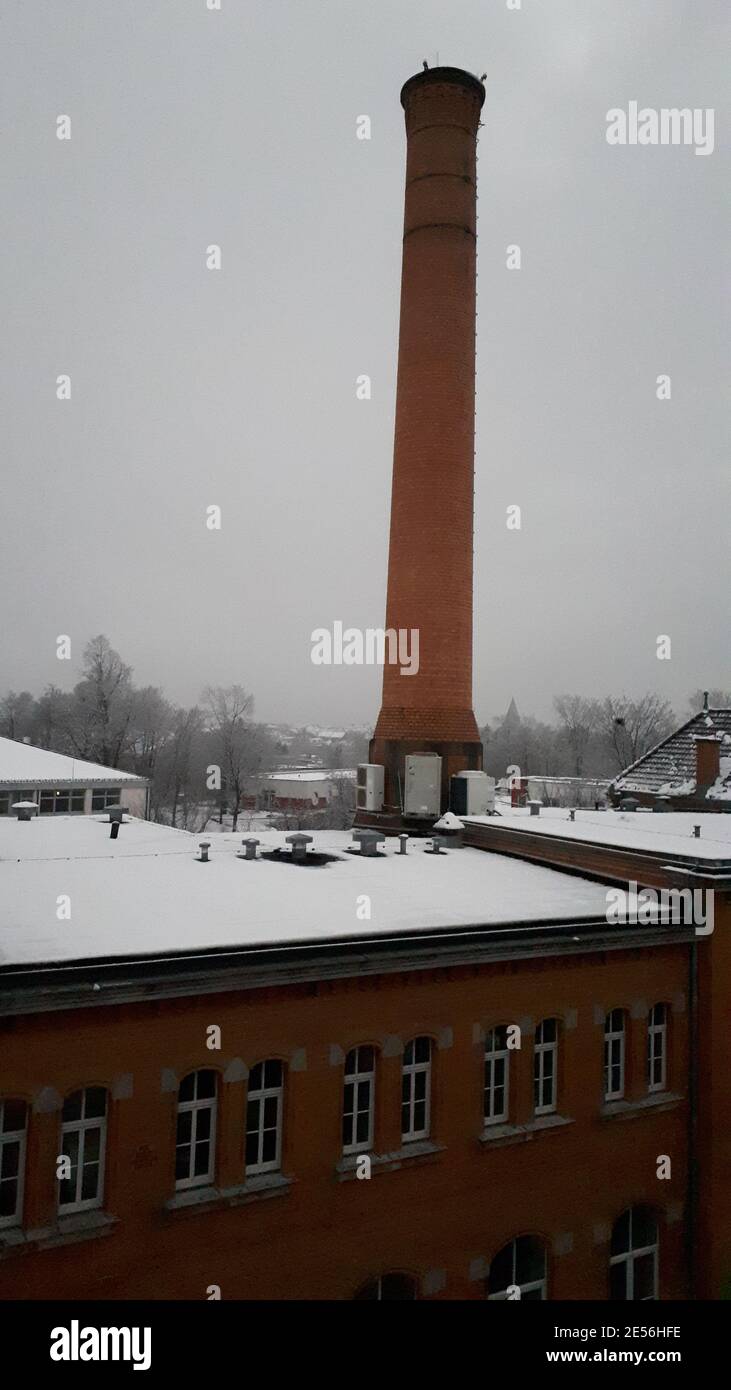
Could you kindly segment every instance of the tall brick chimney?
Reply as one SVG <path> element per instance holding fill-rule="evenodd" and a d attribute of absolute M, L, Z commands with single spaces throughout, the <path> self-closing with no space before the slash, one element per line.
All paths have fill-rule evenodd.
<path fill-rule="evenodd" d="M 410 78 L 401 91 L 407 138 L 407 152 L 399 346 L 386 623 L 386 629 L 419 630 L 419 668 L 416 674 L 402 674 L 398 664 L 384 664 L 382 705 L 370 749 L 370 761 L 386 766 L 385 809 L 400 809 L 405 754 L 429 750 L 442 755 L 442 803 L 446 806 L 450 776 L 457 771 L 482 768 L 482 747 L 472 705 L 472 635 L 476 257 L 476 138 L 485 92 L 481 80 L 462 70 L 439 66 Z"/>

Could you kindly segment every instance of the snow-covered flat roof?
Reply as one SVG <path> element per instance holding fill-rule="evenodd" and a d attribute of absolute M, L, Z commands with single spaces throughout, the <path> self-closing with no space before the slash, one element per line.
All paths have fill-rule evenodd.
<path fill-rule="evenodd" d="M 731 814 L 696 812 L 607 811 L 601 812 L 576 809 L 574 822 L 569 819 L 569 811 L 563 808 L 542 807 L 538 816 L 531 816 L 529 808 L 513 808 L 509 804 L 499 803 L 500 816 L 460 817 L 466 823 L 485 824 L 497 829 L 523 830 L 527 832 L 674 856 L 679 855 L 711 861 L 731 859 Z M 701 836 L 696 839 L 693 830 L 694 825 L 701 825 Z"/>
<path fill-rule="evenodd" d="M 429 928 L 603 918 L 607 907 L 605 885 L 468 847 L 435 855 L 427 851 L 427 840 L 412 840 L 402 857 L 396 839 L 388 840 L 379 860 L 347 853 L 353 837 L 346 831 L 313 831 L 312 849 L 338 855 L 337 861 L 308 869 L 289 863 L 238 859 L 242 834 L 196 835 L 130 818 L 112 841 L 107 817 L 56 817 L 23 823 L 11 818 L 0 822 L 0 966 L 315 940 Z M 260 849 L 284 847 L 286 832 L 262 831 Z M 200 839 L 211 841 L 210 863 L 196 861 Z M 57 918 L 61 895 L 70 898 L 70 920 Z M 364 894 L 370 901 L 370 920 L 362 920 Z"/>
<path fill-rule="evenodd" d="M 145 780 L 129 773 L 73 758 L 0 736 L 0 787 L 20 788 L 59 782 L 90 785 L 96 782 L 111 785 L 126 783 L 145 785 Z"/>

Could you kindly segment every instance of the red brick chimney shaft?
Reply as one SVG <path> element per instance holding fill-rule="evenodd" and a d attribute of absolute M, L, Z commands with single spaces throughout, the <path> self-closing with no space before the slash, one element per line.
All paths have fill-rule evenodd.
<path fill-rule="evenodd" d="M 476 258 L 476 136 L 485 93 L 481 81 L 460 69 L 436 68 L 411 77 L 401 92 L 407 135 L 406 187 L 386 628 L 419 630 L 419 671 L 405 676 L 395 664 L 384 665 L 383 700 L 369 756 L 387 767 L 387 803 L 398 804 L 394 780 L 406 752 L 428 749 L 442 753 L 444 787 L 451 772 L 481 766 L 481 744 L 472 705 L 472 633 Z"/>

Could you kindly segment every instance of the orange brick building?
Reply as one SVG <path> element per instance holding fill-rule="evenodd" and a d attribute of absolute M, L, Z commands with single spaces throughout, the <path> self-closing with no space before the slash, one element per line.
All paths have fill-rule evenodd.
<path fill-rule="evenodd" d="M 0 1298 L 152 1298 L 310 1299 L 538 1297 L 568 1299 L 717 1297 L 731 1270 L 729 1191 L 728 899 L 718 891 L 714 933 L 702 938 L 688 924 L 610 926 L 603 911 L 608 882 L 694 881 L 696 871 L 671 849 L 654 855 L 588 841 L 596 826 L 586 818 L 586 840 L 567 842 L 557 825 L 539 832 L 516 813 L 513 823 L 475 823 L 468 832 L 476 845 L 436 855 L 412 841 L 404 858 L 393 840 L 376 859 L 349 852 L 346 835 L 321 831 L 309 853 L 327 851 L 331 862 L 296 864 L 275 834 L 255 864 L 236 858 L 232 837 L 222 836 L 207 864 L 195 859 L 193 837 L 129 821 L 113 843 L 100 821 L 56 821 L 45 833 L 77 837 L 76 861 L 68 837 L 51 860 L 45 843 L 18 860 L 18 822 L 3 827 L 16 838 L 2 852 L 4 962 L 0 970 L 0 1098 L 5 1102 L 4 1163 L 0 1177 Z M 46 924 L 46 901 L 64 881 L 74 905 L 71 929 Z M 704 873 L 727 893 L 731 864 L 709 842 Z M 525 862 L 532 857 L 603 875 L 604 884 Z M 371 900 L 371 924 L 356 917 L 364 893 Z M 70 1171 L 57 1180 L 59 1156 L 70 1158 Z"/>

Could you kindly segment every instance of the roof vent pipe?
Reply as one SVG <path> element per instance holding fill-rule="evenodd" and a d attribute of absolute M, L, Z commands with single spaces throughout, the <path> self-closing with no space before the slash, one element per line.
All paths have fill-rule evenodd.
<path fill-rule="evenodd" d="M 207 863 L 209 860 L 208 852 L 210 848 L 210 842 L 203 841 L 199 842 L 200 854 L 197 862 Z"/>
<path fill-rule="evenodd" d="M 353 839 L 360 844 L 360 854 L 367 857 L 377 857 L 379 844 L 385 840 L 385 833 L 372 829 L 367 828 L 353 831 Z"/>
<path fill-rule="evenodd" d="M 307 854 L 307 846 L 312 842 L 313 836 L 300 832 L 286 836 L 286 843 L 291 844 L 292 848 L 292 856 L 295 861 L 303 861 Z"/>
<path fill-rule="evenodd" d="M 701 824 L 694 824 L 693 829 L 693 834 L 695 838 L 701 838 Z"/>
<path fill-rule="evenodd" d="M 118 838 L 121 821 L 117 820 L 112 821 L 110 831 L 110 838 L 115 841 Z"/>
<path fill-rule="evenodd" d="M 405 855 L 407 851 L 407 844 L 409 837 L 407 833 L 400 833 L 398 837 L 399 841 L 399 854 Z"/>
<path fill-rule="evenodd" d="M 244 854 L 238 854 L 237 857 L 249 860 L 255 860 L 257 857 L 257 847 L 260 843 L 259 839 L 252 837 L 242 839 L 242 844 L 244 848 Z"/>
<path fill-rule="evenodd" d="M 30 821 L 34 813 L 38 811 L 38 804 L 34 801 L 20 801 L 12 804 L 12 809 L 17 812 L 17 817 L 18 821 Z"/>
<path fill-rule="evenodd" d="M 542 804 L 540 800 L 536 799 L 530 799 L 528 803 L 530 810 L 530 817 L 539 817 Z"/>

